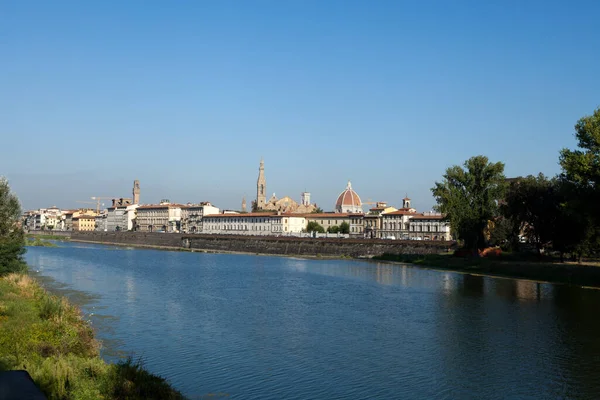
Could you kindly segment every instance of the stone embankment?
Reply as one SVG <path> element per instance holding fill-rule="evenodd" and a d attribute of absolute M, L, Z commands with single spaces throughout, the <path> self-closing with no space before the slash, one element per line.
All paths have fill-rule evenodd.
<path fill-rule="evenodd" d="M 127 232 L 73 232 L 70 240 L 77 241 L 107 244 L 140 246 L 161 248 L 184 249 L 194 251 L 217 252 L 239 252 L 244 253 L 315 257 L 368 257 L 379 256 L 383 254 L 436 254 L 447 251 L 455 246 L 455 242 L 425 241 L 407 241 L 364 239 L 322 239 L 289 237 L 212 235 Z"/>

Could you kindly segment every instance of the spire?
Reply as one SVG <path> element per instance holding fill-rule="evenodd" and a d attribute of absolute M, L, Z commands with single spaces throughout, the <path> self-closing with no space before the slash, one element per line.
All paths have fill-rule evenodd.
<path fill-rule="evenodd" d="M 347 185 L 346 189 L 349 190 L 351 190 L 352 189 L 351 182 L 349 179 Z"/>

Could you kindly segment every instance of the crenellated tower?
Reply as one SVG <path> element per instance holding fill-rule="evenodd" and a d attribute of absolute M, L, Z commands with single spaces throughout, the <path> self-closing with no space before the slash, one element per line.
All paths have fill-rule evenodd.
<path fill-rule="evenodd" d="M 139 204 L 140 200 L 140 185 L 139 180 L 134 180 L 133 191 L 133 204 Z"/>

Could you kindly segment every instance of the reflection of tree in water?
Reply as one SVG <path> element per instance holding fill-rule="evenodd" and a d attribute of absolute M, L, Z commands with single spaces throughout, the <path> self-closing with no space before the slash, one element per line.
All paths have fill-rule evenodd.
<path fill-rule="evenodd" d="M 473 296 L 480 297 L 484 295 L 485 291 L 485 280 L 483 276 L 480 276 L 464 274 L 462 276 L 462 282 L 458 288 L 461 295 L 466 296 Z"/>
<path fill-rule="evenodd" d="M 600 290 L 586 289 L 565 285 L 553 285 L 553 301 L 555 305 L 556 319 L 556 331 L 545 333 L 556 335 L 556 340 L 560 345 L 555 348 L 561 368 L 571 381 L 569 385 L 572 390 L 568 393 L 574 398 L 600 398 L 600 380 L 598 375 L 600 371 Z"/>
<path fill-rule="evenodd" d="M 439 292 L 438 299 L 432 303 L 438 308 L 434 312 L 436 329 L 434 341 L 438 355 L 430 369 L 439 375 L 437 386 L 452 389 L 448 397 L 457 398 L 521 397 L 546 398 L 600 398 L 600 381 L 597 376 L 600 368 L 600 292 L 565 286 L 545 284 L 534 282 L 464 275 L 455 277 L 454 289 Z"/>

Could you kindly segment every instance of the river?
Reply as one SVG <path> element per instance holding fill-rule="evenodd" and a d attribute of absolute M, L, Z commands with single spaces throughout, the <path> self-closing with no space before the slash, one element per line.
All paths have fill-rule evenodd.
<path fill-rule="evenodd" d="M 91 321 L 104 345 L 102 356 L 110 362 L 126 354 L 141 358 L 148 369 L 163 376 L 192 399 L 600 399 L 600 291 L 596 290 L 526 281 L 475 276 L 403 266 L 346 260 L 310 260 L 264 256 L 194 253 L 114 247 L 66 242 L 58 248 L 30 247 L 25 259 L 49 286 L 71 298 Z"/>

